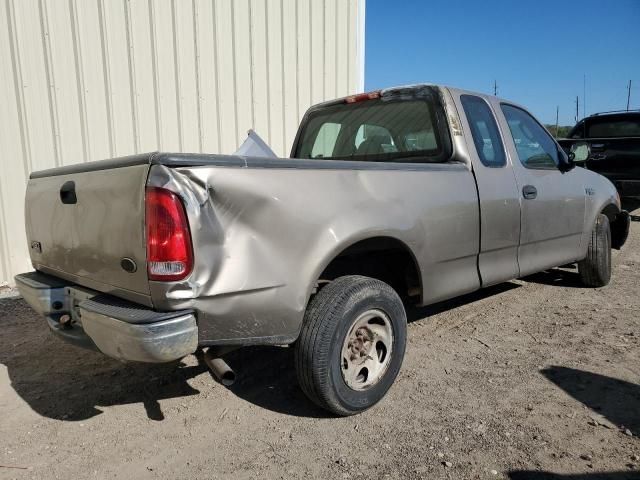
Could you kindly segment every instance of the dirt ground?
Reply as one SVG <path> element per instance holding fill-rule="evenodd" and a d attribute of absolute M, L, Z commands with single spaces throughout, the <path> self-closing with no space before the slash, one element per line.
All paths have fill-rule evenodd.
<path fill-rule="evenodd" d="M 446 303 L 410 311 L 408 346 L 402 373 L 384 401 L 363 415 L 347 418 L 330 418 L 307 401 L 296 384 L 290 348 L 251 348 L 226 356 L 239 375 L 239 381 L 229 389 L 218 384 L 195 356 L 184 359 L 180 364 L 158 366 L 124 365 L 98 354 L 69 346 L 54 338 L 21 299 L 0 299 L 0 478 L 114 478 L 129 479 L 280 478 L 365 479 L 373 478 L 478 479 L 640 479 L 640 221 L 635 216 L 630 239 L 621 252 L 614 253 L 614 275 L 610 286 L 596 290 L 581 288 L 575 269 L 558 269 L 501 285 Z"/>

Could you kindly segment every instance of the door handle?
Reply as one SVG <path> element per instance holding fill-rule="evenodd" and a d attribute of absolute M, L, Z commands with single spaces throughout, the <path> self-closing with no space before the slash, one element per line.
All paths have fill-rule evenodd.
<path fill-rule="evenodd" d="M 522 190 L 523 196 L 526 199 L 535 199 L 537 196 L 537 189 L 532 185 L 525 185 Z"/>
<path fill-rule="evenodd" d="M 63 204 L 77 204 L 77 198 L 75 190 L 75 181 L 66 181 L 62 186 L 60 190 L 60 199 Z"/>

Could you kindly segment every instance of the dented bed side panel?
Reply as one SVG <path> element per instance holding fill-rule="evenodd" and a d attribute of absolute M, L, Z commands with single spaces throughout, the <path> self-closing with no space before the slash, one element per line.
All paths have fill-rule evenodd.
<path fill-rule="evenodd" d="M 359 161 L 361 168 L 354 168 L 350 162 L 338 162 L 330 169 L 324 160 L 310 165 L 299 160 L 283 159 L 272 161 L 244 158 L 244 165 L 184 167 L 152 165 L 147 184 L 169 189 L 180 195 L 185 204 L 194 245 L 194 271 L 185 281 L 172 283 L 150 282 L 151 297 L 157 309 L 194 308 L 198 313 L 200 344 L 290 343 L 297 338 L 308 299 L 318 277 L 331 260 L 346 248 L 360 240 L 382 236 L 395 238 L 409 247 L 420 264 L 425 304 L 479 288 L 476 261 L 478 249 L 478 207 L 474 180 L 468 166 L 462 163 L 395 165 L 373 168 Z M 278 162 L 285 162 L 298 168 L 286 168 Z"/>

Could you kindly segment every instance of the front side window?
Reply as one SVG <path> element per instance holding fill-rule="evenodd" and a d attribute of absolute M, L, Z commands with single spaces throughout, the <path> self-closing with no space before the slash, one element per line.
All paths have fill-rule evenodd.
<path fill-rule="evenodd" d="M 367 152 L 372 148 L 377 149 L 380 145 L 384 153 L 398 151 L 394 144 L 392 136 L 388 129 L 381 126 L 370 124 L 362 124 L 356 133 L 355 143 L 356 151 L 360 150 L 361 153 L 376 153 L 374 152 Z M 380 141 L 379 146 L 377 142 L 371 142 L 372 138 Z M 365 145 L 366 140 L 370 141 Z"/>
<path fill-rule="evenodd" d="M 340 131 L 341 125 L 336 123 L 327 122 L 321 126 L 316 137 L 312 148 L 311 155 L 315 158 L 321 158 L 332 155 L 338 135 Z"/>
<path fill-rule="evenodd" d="M 584 121 L 581 121 L 572 129 L 569 135 L 569 138 L 574 139 L 580 139 L 584 138 L 585 132 L 585 126 Z"/>
<path fill-rule="evenodd" d="M 506 157 L 497 124 L 493 114 L 489 106 L 482 98 L 471 95 L 461 95 L 460 99 L 471 130 L 471 134 L 476 148 L 477 153 L 484 166 L 491 167 L 501 167 L 506 165 Z"/>
<path fill-rule="evenodd" d="M 430 97 L 418 98 L 381 98 L 352 103 L 333 104 L 310 113 L 300 135 L 294 154 L 295 158 L 395 162 L 440 162 L 448 160 L 451 152 L 450 141 L 447 135 L 442 107 L 438 102 Z"/>
<path fill-rule="evenodd" d="M 507 104 L 502 104 L 501 107 L 506 119 L 513 139 L 520 162 L 527 168 L 534 169 L 556 169 L 559 162 L 557 145 L 553 139 L 535 119 L 528 113 L 520 108 Z"/>

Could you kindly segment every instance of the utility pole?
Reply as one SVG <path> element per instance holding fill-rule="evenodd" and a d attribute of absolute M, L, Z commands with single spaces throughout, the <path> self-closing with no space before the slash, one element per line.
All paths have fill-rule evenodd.
<path fill-rule="evenodd" d="M 559 124 L 559 106 L 557 106 L 556 113 L 556 127 L 555 134 L 556 138 L 558 138 Z"/>
<path fill-rule="evenodd" d="M 586 74 L 583 74 L 583 118 L 587 117 L 586 116 Z"/>
<path fill-rule="evenodd" d="M 579 96 L 576 96 L 576 101 L 575 99 L 576 105 L 576 112 L 575 119 L 576 123 L 578 122 L 579 118 Z"/>
<path fill-rule="evenodd" d="M 494 80 L 494 96 L 497 96 L 497 88 L 498 90 L 497 82 L 498 81 Z"/>
<path fill-rule="evenodd" d="M 631 84 L 631 80 L 629 80 L 628 87 L 627 86 L 628 91 L 627 100 L 626 110 L 628 111 L 630 107 L 630 102 Z"/>

